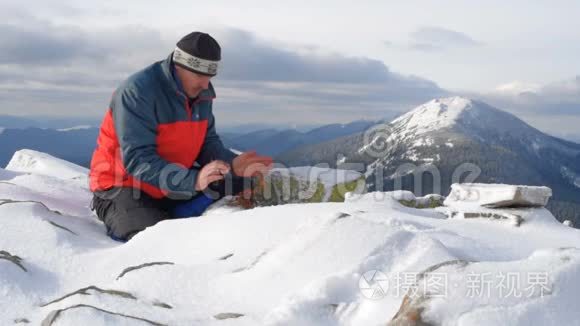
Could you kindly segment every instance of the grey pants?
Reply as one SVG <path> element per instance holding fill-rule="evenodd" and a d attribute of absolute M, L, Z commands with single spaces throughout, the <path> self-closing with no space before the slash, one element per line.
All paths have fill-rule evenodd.
<path fill-rule="evenodd" d="M 173 218 L 171 213 L 176 206 L 192 200 L 192 198 L 180 200 L 166 198 L 160 199 L 156 199 L 150 196 L 146 193 L 137 189 L 120 187 L 102 191 L 95 192 L 91 205 L 91 208 L 95 211 L 98 218 L 105 224 L 108 236 L 115 240 L 124 242 L 132 238 L 134 235 L 148 227 L 154 225 L 163 220 Z M 210 187 L 214 194 L 216 200 L 226 195 L 233 195 L 239 193 L 246 187 L 253 187 L 255 180 L 251 179 L 245 180 L 239 177 L 233 177 L 228 175 L 229 183 L 219 182 L 214 184 Z"/>
<path fill-rule="evenodd" d="M 163 220 L 171 218 L 170 212 L 172 204 L 170 200 L 153 198 L 146 193 L 132 188 L 112 188 L 112 189 L 95 193 L 92 203 L 92 207 L 98 218 L 106 225 L 107 233 L 112 239 L 119 241 L 126 241 L 139 232 Z"/>

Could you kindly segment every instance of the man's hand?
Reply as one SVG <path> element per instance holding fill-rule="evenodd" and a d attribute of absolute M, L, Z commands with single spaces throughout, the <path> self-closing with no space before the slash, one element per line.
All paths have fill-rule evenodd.
<path fill-rule="evenodd" d="M 218 181 L 224 179 L 224 175 L 225 175 L 230 171 L 230 167 L 227 163 L 222 161 L 217 160 L 211 162 L 204 166 L 203 166 L 198 175 L 195 186 L 195 190 L 200 191 L 204 190 L 213 182 Z"/>
<path fill-rule="evenodd" d="M 232 166 L 234 174 L 241 177 L 252 177 L 261 175 L 265 175 L 272 167 L 273 161 L 272 157 L 256 155 L 258 154 L 254 151 L 248 151 L 250 152 L 245 152 L 235 158 L 232 163 Z"/>

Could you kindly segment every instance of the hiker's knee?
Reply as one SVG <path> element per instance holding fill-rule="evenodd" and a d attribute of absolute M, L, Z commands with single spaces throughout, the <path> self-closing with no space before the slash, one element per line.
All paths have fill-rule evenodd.
<path fill-rule="evenodd" d="M 114 196 L 108 199 L 94 198 L 94 208 L 99 218 L 105 225 L 109 236 L 115 240 L 124 241 L 128 240 L 134 235 L 149 227 L 154 225 L 161 221 L 169 218 L 169 213 L 161 208 L 161 202 L 150 197 L 145 194 L 140 194 L 140 196 L 135 196 L 130 189 L 125 191 L 120 191 Z"/>

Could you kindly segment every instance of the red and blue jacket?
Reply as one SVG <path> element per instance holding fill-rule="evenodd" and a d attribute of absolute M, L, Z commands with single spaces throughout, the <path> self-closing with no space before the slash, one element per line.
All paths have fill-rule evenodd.
<path fill-rule="evenodd" d="M 154 198 L 170 197 L 174 194 L 180 197 L 196 195 L 194 187 L 200 167 L 214 160 L 222 160 L 230 164 L 237 155 L 225 148 L 216 132 L 212 104 L 216 95 L 212 83 L 194 99 L 190 99 L 184 94 L 172 73 L 173 66 L 171 54 L 167 59 L 155 63 L 132 75 L 116 89 L 102 123 L 97 141 L 97 147 L 93 154 L 90 170 L 90 189 L 94 192 L 107 190 L 116 187 L 131 187 L 141 189 Z"/>

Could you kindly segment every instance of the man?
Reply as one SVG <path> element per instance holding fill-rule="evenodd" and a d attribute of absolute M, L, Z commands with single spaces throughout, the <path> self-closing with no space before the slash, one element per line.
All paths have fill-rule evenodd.
<path fill-rule="evenodd" d="M 90 173 L 90 187 L 94 194 L 92 206 L 100 220 L 104 222 L 109 236 L 115 240 L 127 241 L 137 233 L 165 219 L 201 215 L 207 206 L 222 195 L 239 193 L 247 179 L 268 171 L 272 164 L 272 158 L 249 152 L 238 155 L 225 148 L 216 132 L 212 104 L 216 95 L 210 79 L 217 74 L 222 49 L 215 39 L 206 33 L 194 32 L 182 38 L 167 59 L 154 63 L 125 80 L 114 93 L 108 110 L 102 123 L 96 149 L 92 157 Z"/>

